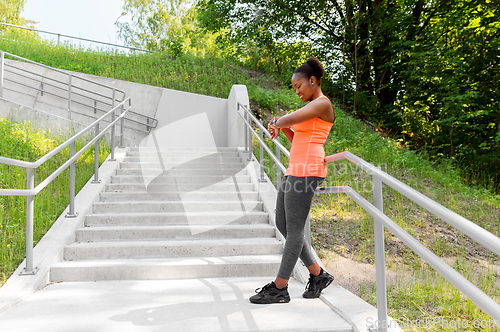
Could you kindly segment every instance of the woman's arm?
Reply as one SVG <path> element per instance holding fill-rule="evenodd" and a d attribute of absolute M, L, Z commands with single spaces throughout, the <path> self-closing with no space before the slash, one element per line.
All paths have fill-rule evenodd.
<path fill-rule="evenodd" d="M 271 139 L 273 140 L 277 138 L 279 135 L 280 130 L 282 130 L 286 137 L 292 142 L 294 136 L 294 132 L 289 128 L 278 128 L 272 124 L 270 123 L 268 128 L 271 135 Z"/>
<path fill-rule="evenodd" d="M 283 131 L 285 135 L 290 141 L 290 143 L 293 139 L 294 133 L 290 128 L 277 128 L 274 124 L 274 120 L 275 118 L 274 118 L 272 119 L 271 119 L 268 125 L 268 129 L 270 134 L 271 134 L 271 138 L 272 140 L 276 139 L 279 135 L 280 129 L 283 130 Z"/>
<path fill-rule="evenodd" d="M 292 141 L 294 136 L 294 132 L 289 128 L 281 128 L 286 137 L 288 138 L 291 143 Z"/>
<path fill-rule="evenodd" d="M 297 110 L 278 119 L 276 123 L 280 128 L 288 128 L 293 125 L 299 123 L 304 122 L 317 117 L 325 116 L 329 115 L 332 110 L 331 102 L 327 99 L 321 99 L 313 102 L 311 102 L 298 110 Z"/>

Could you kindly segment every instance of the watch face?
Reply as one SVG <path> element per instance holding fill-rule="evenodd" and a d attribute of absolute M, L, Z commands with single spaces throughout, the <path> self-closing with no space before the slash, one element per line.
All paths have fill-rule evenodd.
<path fill-rule="evenodd" d="M 175 212 L 185 212 L 185 224 L 189 225 L 192 235 L 208 231 L 236 221 L 258 207 L 258 202 L 243 201 L 241 193 L 245 189 L 241 189 L 243 178 L 248 178 L 248 168 L 253 165 L 244 157 L 240 158 L 237 148 L 217 147 L 206 112 L 197 115 L 182 119 L 156 129 L 143 139 L 139 147 L 140 162 L 144 185 L 149 195 L 154 196 L 155 200 L 176 201 L 181 202 L 181 211 Z M 209 202 L 216 206 L 224 206 L 226 201 L 235 205 L 229 214 L 220 213 L 218 219 L 207 224 L 206 218 L 200 218 L 200 214 L 206 213 L 203 209 L 204 202 Z"/>

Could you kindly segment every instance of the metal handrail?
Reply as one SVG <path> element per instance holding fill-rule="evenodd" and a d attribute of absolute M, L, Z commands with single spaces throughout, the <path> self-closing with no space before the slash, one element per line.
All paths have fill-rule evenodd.
<path fill-rule="evenodd" d="M 113 107 L 116 103 L 125 100 L 126 96 L 125 91 L 84 77 L 42 64 L 36 62 L 4 51 L 0 51 L 0 97 L 3 97 L 3 91 L 5 88 L 3 82 L 8 81 L 28 87 L 31 89 L 57 97 L 68 101 L 68 117 L 71 118 L 71 113 L 92 117 L 94 116 L 72 110 L 70 104 L 77 104 L 94 110 L 94 114 L 98 110 L 105 113 L 107 111 L 97 107 L 96 102 Z M 57 80 L 19 67 L 8 64 L 4 61 L 6 55 L 15 59 L 19 60 L 59 73 L 68 77 L 66 81 Z M 144 119 L 144 122 L 139 121 L 128 118 L 122 118 L 121 126 L 124 126 L 123 121 L 125 119 L 130 122 L 146 127 L 146 132 L 149 132 L 152 128 L 156 128 L 158 122 L 156 119 L 136 112 L 128 112 Z M 98 87 L 106 89 L 111 92 L 112 96 L 107 96 L 101 93 L 77 86 L 72 80 L 77 79 L 91 84 Z M 20 76 L 38 83 L 37 86 L 32 86 L 3 77 L 5 71 Z M 62 85 L 62 87 L 39 80 L 7 69 L 6 66 L 56 83 Z M 62 95 L 44 90 L 42 85 L 47 85 L 66 92 Z M 91 101 L 91 105 L 75 100 L 71 96 L 77 96 L 85 99 Z M 73 90 L 79 90 L 90 95 L 84 95 Z M 122 98 L 118 98 L 118 93 Z M 121 142 L 122 147 L 124 142 Z"/>
<path fill-rule="evenodd" d="M 61 83 L 61 82 L 52 78 L 18 67 L 12 66 L 11 67 L 16 69 L 17 70 L 31 74 L 31 75 L 40 77 L 45 79 L 46 80 L 54 81 L 57 83 Z M 8 72 L 16 75 L 22 77 L 32 80 L 36 80 L 34 78 L 27 76 L 5 68 L 5 72 Z M 57 89 L 64 90 L 66 90 L 64 88 L 56 85 L 45 82 L 43 84 Z M 110 99 L 111 98 L 107 96 L 99 93 L 95 91 L 91 92 L 97 96 L 102 97 L 106 99 Z M 73 94 L 88 98 L 90 98 L 86 96 L 72 91 Z M 85 90 L 77 86 L 73 86 L 73 88 L 82 90 L 86 91 Z M 11 80 L 11 82 L 21 84 L 21 83 L 14 81 Z M 28 86 L 31 88 L 36 89 L 38 88 L 34 87 Z M 104 104 L 106 102 L 100 101 Z M 38 90 L 44 92 L 44 90 Z M 122 92 L 121 90 L 118 92 Z M 111 107 L 111 104 L 107 104 L 110 105 Z"/>
<path fill-rule="evenodd" d="M 469 220 L 452 211 L 421 193 L 385 172 L 379 169 L 348 151 L 337 153 L 337 154 L 325 157 L 325 162 L 331 162 L 345 159 L 356 165 L 369 174 L 375 176 L 383 182 L 406 197 L 435 215 L 493 252 L 500 256 L 500 238 L 491 233 Z"/>
<path fill-rule="evenodd" d="M 156 128 L 158 122 L 156 119 L 145 116 L 139 113 L 132 111 L 130 111 L 127 113 L 142 116 L 148 118 L 150 122 L 145 123 L 128 118 L 124 118 L 129 122 L 135 123 L 142 126 L 146 126 L 147 128 L 144 132 L 149 132 L 151 128 Z M 59 98 L 66 99 L 58 94 L 53 93 L 34 87 L 8 79 L 3 80 L 8 81 L 45 93 Z M 89 105 L 73 100 L 72 99 L 72 103 L 80 105 L 94 110 L 96 111 L 105 112 L 107 111 L 95 105 L 93 106 Z M 92 114 L 88 114 L 79 112 L 73 110 L 72 113 L 80 115 L 91 118 L 96 118 Z M 107 106 L 112 106 L 112 104 L 106 102 L 100 101 L 95 100 L 95 101 Z M 2 89 L 16 92 L 17 91 L 5 87 Z M 79 96 L 83 96 L 83 95 L 74 92 L 72 93 Z M 132 127 L 123 125 L 126 127 L 124 128 L 136 129 Z M 60 87 L 52 86 L 58 88 Z"/>
<path fill-rule="evenodd" d="M 36 62 L 13 54 L 8 52 L 2 51 L 0 51 L 0 52 L 4 54 L 22 61 L 25 62 L 57 72 L 58 72 L 64 75 L 71 76 L 96 85 L 112 90 L 114 90 L 123 94 L 122 101 L 121 99 L 122 102 L 126 95 L 125 91 L 113 87 L 87 78 L 69 73 L 66 71 Z M 59 83 L 66 84 L 67 86 L 67 82 L 61 82 Z M 13 67 L 16 68 L 18 67 Z"/>
<path fill-rule="evenodd" d="M 353 189 L 347 186 L 318 187 L 316 193 L 346 193 L 368 213 L 374 218 L 375 252 L 377 296 L 378 330 L 386 332 L 389 325 L 387 313 L 387 299 L 385 277 L 385 260 L 384 227 L 388 229 L 397 237 L 452 284 L 495 320 L 500 323 L 500 304 L 486 294 L 426 247 L 383 213 L 383 187 L 384 183 L 470 237 L 496 254 L 500 255 L 500 238 L 438 203 L 393 177 L 385 172 L 348 151 L 325 157 L 325 163 L 345 159 L 356 165 L 372 176 L 373 196 L 373 205 Z M 262 166 L 264 158 L 262 146 L 276 164 L 278 170 L 283 170 L 279 153 L 275 157 L 262 138 L 262 133 L 272 137 L 265 127 L 254 117 L 246 106 L 238 103 L 238 109 L 243 108 L 244 114 L 238 113 L 244 122 L 246 130 L 245 141 L 250 156 L 252 152 L 251 135 L 256 137 L 261 149 L 260 160 Z M 276 140 L 272 142 L 276 145 L 277 150 L 289 152 Z M 250 121 L 255 122 L 260 130 L 259 136 L 252 127 Z M 261 180 L 265 168 L 261 167 Z"/>
<path fill-rule="evenodd" d="M 0 22 L 0 26 L 1 25 L 17 28 L 41 33 L 45 33 L 55 35 L 59 36 L 58 37 L 58 43 L 61 36 L 63 37 L 76 39 L 95 43 L 102 44 L 115 47 L 124 48 L 136 51 L 146 52 L 149 53 L 153 53 L 152 51 L 126 46 L 98 41 L 79 37 L 72 36 L 41 30 L 36 29 L 32 28 L 15 25 L 6 23 Z"/>
<path fill-rule="evenodd" d="M 70 166 L 70 175 L 69 210 L 66 218 L 73 218 L 77 216 L 75 209 L 75 186 L 76 160 L 93 145 L 95 149 L 94 164 L 94 179 L 91 183 L 99 183 L 99 145 L 102 136 L 111 130 L 111 153 L 110 160 L 114 161 L 115 131 L 115 126 L 118 122 L 123 120 L 124 116 L 128 113 L 131 106 L 131 99 L 127 98 L 114 107 L 104 115 L 51 151 L 34 162 L 28 162 L 4 157 L 0 157 L 0 164 L 4 164 L 14 166 L 26 168 L 27 174 L 27 184 L 26 189 L 0 189 L 0 196 L 27 196 L 26 221 L 26 265 L 21 275 L 31 275 L 36 274 L 37 268 L 33 266 L 33 231 L 34 201 L 35 196 L 39 193 L 58 176 Z M 68 146 L 70 147 L 70 157 L 67 161 L 35 187 L 34 182 L 35 170 L 49 160 Z M 76 140 L 88 133 L 91 129 L 95 129 L 95 137 L 77 152 L 75 151 L 76 145 Z M 110 124 L 100 132 L 99 125 L 109 116 L 111 116 Z M 121 114 L 116 118 L 116 110 L 121 109 Z M 123 142 L 123 127 L 121 133 L 121 139 Z"/>
<path fill-rule="evenodd" d="M 60 90 L 67 91 L 67 90 L 64 86 L 68 85 L 68 82 L 63 82 L 59 80 L 36 73 L 19 67 L 13 66 L 9 64 L 4 64 L 5 68 L 4 67 L 5 72 L 8 72 L 21 77 L 40 83 L 41 81 L 31 77 L 7 69 L 7 65 L 8 66 L 17 70 L 28 73 L 34 76 L 37 76 L 48 81 L 53 81 L 57 83 L 64 85 L 62 86 L 59 86 L 45 82 L 43 84 Z M 90 91 L 86 89 L 73 85 L 72 84 L 72 89 L 78 89 L 83 91 L 90 92 L 94 95 L 101 97 L 105 99 L 111 99 L 111 97 L 99 93 L 95 91 Z M 81 79 L 90 83 L 95 83 L 95 85 L 106 88 L 111 90 L 114 89 L 110 86 L 104 85 L 98 82 L 95 82 L 76 75 L 71 74 L 73 78 L 77 78 Z M 126 97 L 126 93 L 122 90 L 116 88 L 116 92 L 122 93 L 122 99 L 117 98 L 114 100 L 118 101 L 122 101 Z M 81 96 L 82 97 L 94 100 L 90 97 L 71 91 L 72 94 Z M 36 87 L 24 85 L 42 92 L 43 93 L 48 93 L 42 89 Z M 16 81 L 10 80 L 12 83 L 23 84 Z M 56 69 L 57 68 L 47 67 L 48 68 Z M 69 75 L 68 73 L 64 72 L 64 74 Z M 103 103 L 105 101 L 98 101 Z M 60 96 L 58 97 L 65 98 Z M 39 63 L 33 62 L 37 64 Z"/>

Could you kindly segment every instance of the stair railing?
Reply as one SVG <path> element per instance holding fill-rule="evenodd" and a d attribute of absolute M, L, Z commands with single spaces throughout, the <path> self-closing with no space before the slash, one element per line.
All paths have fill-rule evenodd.
<path fill-rule="evenodd" d="M 114 149 L 115 125 L 125 117 L 131 106 L 131 99 L 127 98 L 114 107 L 109 111 L 84 129 L 36 161 L 34 162 L 29 162 L 2 157 L 0 157 L 0 164 L 4 164 L 26 168 L 27 176 L 27 184 L 26 189 L 0 189 L 0 196 L 27 196 L 26 211 L 26 265 L 20 275 L 35 275 L 38 269 L 34 267 L 33 258 L 33 230 L 34 202 L 35 196 L 39 193 L 49 184 L 65 170 L 70 166 L 69 193 L 69 208 L 66 218 L 74 218 L 78 215 L 75 210 L 75 182 L 76 160 L 93 145 L 95 150 L 94 163 L 94 179 L 91 183 L 100 183 L 98 172 L 99 168 L 99 149 L 101 137 L 110 131 L 111 133 L 111 155 L 110 160 L 114 162 Z M 67 161 L 35 187 L 35 170 L 49 160 L 70 145 L 70 157 Z M 75 141 L 92 130 L 95 130 L 94 138 L 77 152 L 75 150 Z M 101 132 L 99 128 L 100 124 L 108 118 L 107 122 L 111 122 Z M 121 109 L 120 114 L 116 117 L 117 109 Z M 123 137 L 123 129 L 121 134 Z"/>
<path fill-rule="evenodd" d="M 77 114 L 83 116 L 93 119 L 97 118 L 97 111 L 102 112 L 106 112 L 112 107 L 126 99 L 126 94 L 123 90 L 62 70 L 41 64 L 15 55 L 4 51 L 0 51 L 0 98 L 4 97 L 4 90 L 10 90 L 18 93 L 22 93 L 20 89 L 12 89 L 5 86 L 5 82 L 9 82 L 14 85 L 27 89 L 39 92 L 41 97 L 45 94 L 67 101 L 68 118 L 71 119 L 73 114 Z M 132 128 L 124 125 L 124 119 L 128 122 L 134 123 L 140 127 L 142 131 L 148 132 L 157 126 L 157 120 L 151 117 L 133 111 L 129 111 L 129 115 L 133 114 L 134 120 L 130 116 L 121 119 L 120 127 Z M 14 65 L 16 62 L 9 63 L 5 61 L 6 56 L 19 61 L 26 62 L 45 70 L 62 75 L 63 79 L 58 79 L 29 69 Z M 88 113 L 75 110 L 76 105 L 90 109 Z M 53 103 L 51 106 L 62 107 Z M 119 146 L 123 146 L 123 141 L 121 141 Z M 10 77 L 5 77 L 8 72 Z"/>
<path fill-rule="evenodd" d="M 62 37 L 79 40 L 94 43 L 113 47 L 118 48 L 122 48 L 134 51 L 138 51 L 150 53 L 154 53 L 152 51 L 130 47 L 122 45 L 115 44 L 99 41 L 74 36 L 64 35 L 66 34 L 57 33 L 26 27 L 0 22 L 0 25 L 31 31 L 38 33 L 42 33 L 54 35 L 54 36 L 58 36 L 57 45 L 59 45 L 60 37 Z"/>
<path fill-rule="evenodd" d="M 335 154 L 325 157 L 325 162 L 333 162 L 345 159 L 363 170 L 372 177 L 373 204 L 371 203 L 349 186 L 318 187 L 315 193 L 346 193 L 368 213 L 373 217 L 374 221 L 377 302 L 377 313 L 378 319 L 370 331 L 386 332 L 390 326 L 387 314 L 387 303 L 385 263 L 384 227 L 388 229 L 441 275 L 457 288 L 500 324 L 500 305 L 412 236 L 390 218 L 383 213 L 383 184 L 387 185 L 465 234 L 494 253 L 500 256 L 500 238 L 491 233 L 469 220 L 459 215 L 400 181 L 385 172 L 348 151 Z M 242 108 L 243 114 L 238 112 L 245 125 L 245 151 L 249 152 L 248 159 L 252 160 L 252 135 L 256 138 L 259 144 L 260 152 L 260 181 L 265 181 L 264 166 L 264 149 L 274 162 L 276 166 L 277 180 L 286 169 L 281 162 L 280 156 L 282 151 L 289 159 L 290 153 L 277 139 L 272 141 L 276 147 L 276 152 L 272 152 L 263 139 L 263 133 L 271 139 L 271 135 L 262 123 L 252 113 L 247 106 L 238 103 L 238 111 Z M 310 243 L 310 230 L 306 229 L 306 239 Z M 252 124 L 259 128 L 259 134 L 254 130 Z M 310 228 L 311 224 L 307 223 L 306 228 Z"/>

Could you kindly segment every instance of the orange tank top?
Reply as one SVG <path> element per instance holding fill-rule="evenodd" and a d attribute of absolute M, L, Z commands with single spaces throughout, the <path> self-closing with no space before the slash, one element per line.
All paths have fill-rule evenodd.
<path fill-rule="evenodd" d="M 289 175 L 299 177 L 312 176 L 325 178 L 327 174 L 327 170 L 324 158 L 325 158 L 324 145 L 333 124 L 318 117 L 292 126 L 290 127 L 294 132 L 290 154 L 289 166 L 286 171 L 285 176 Z"/>

